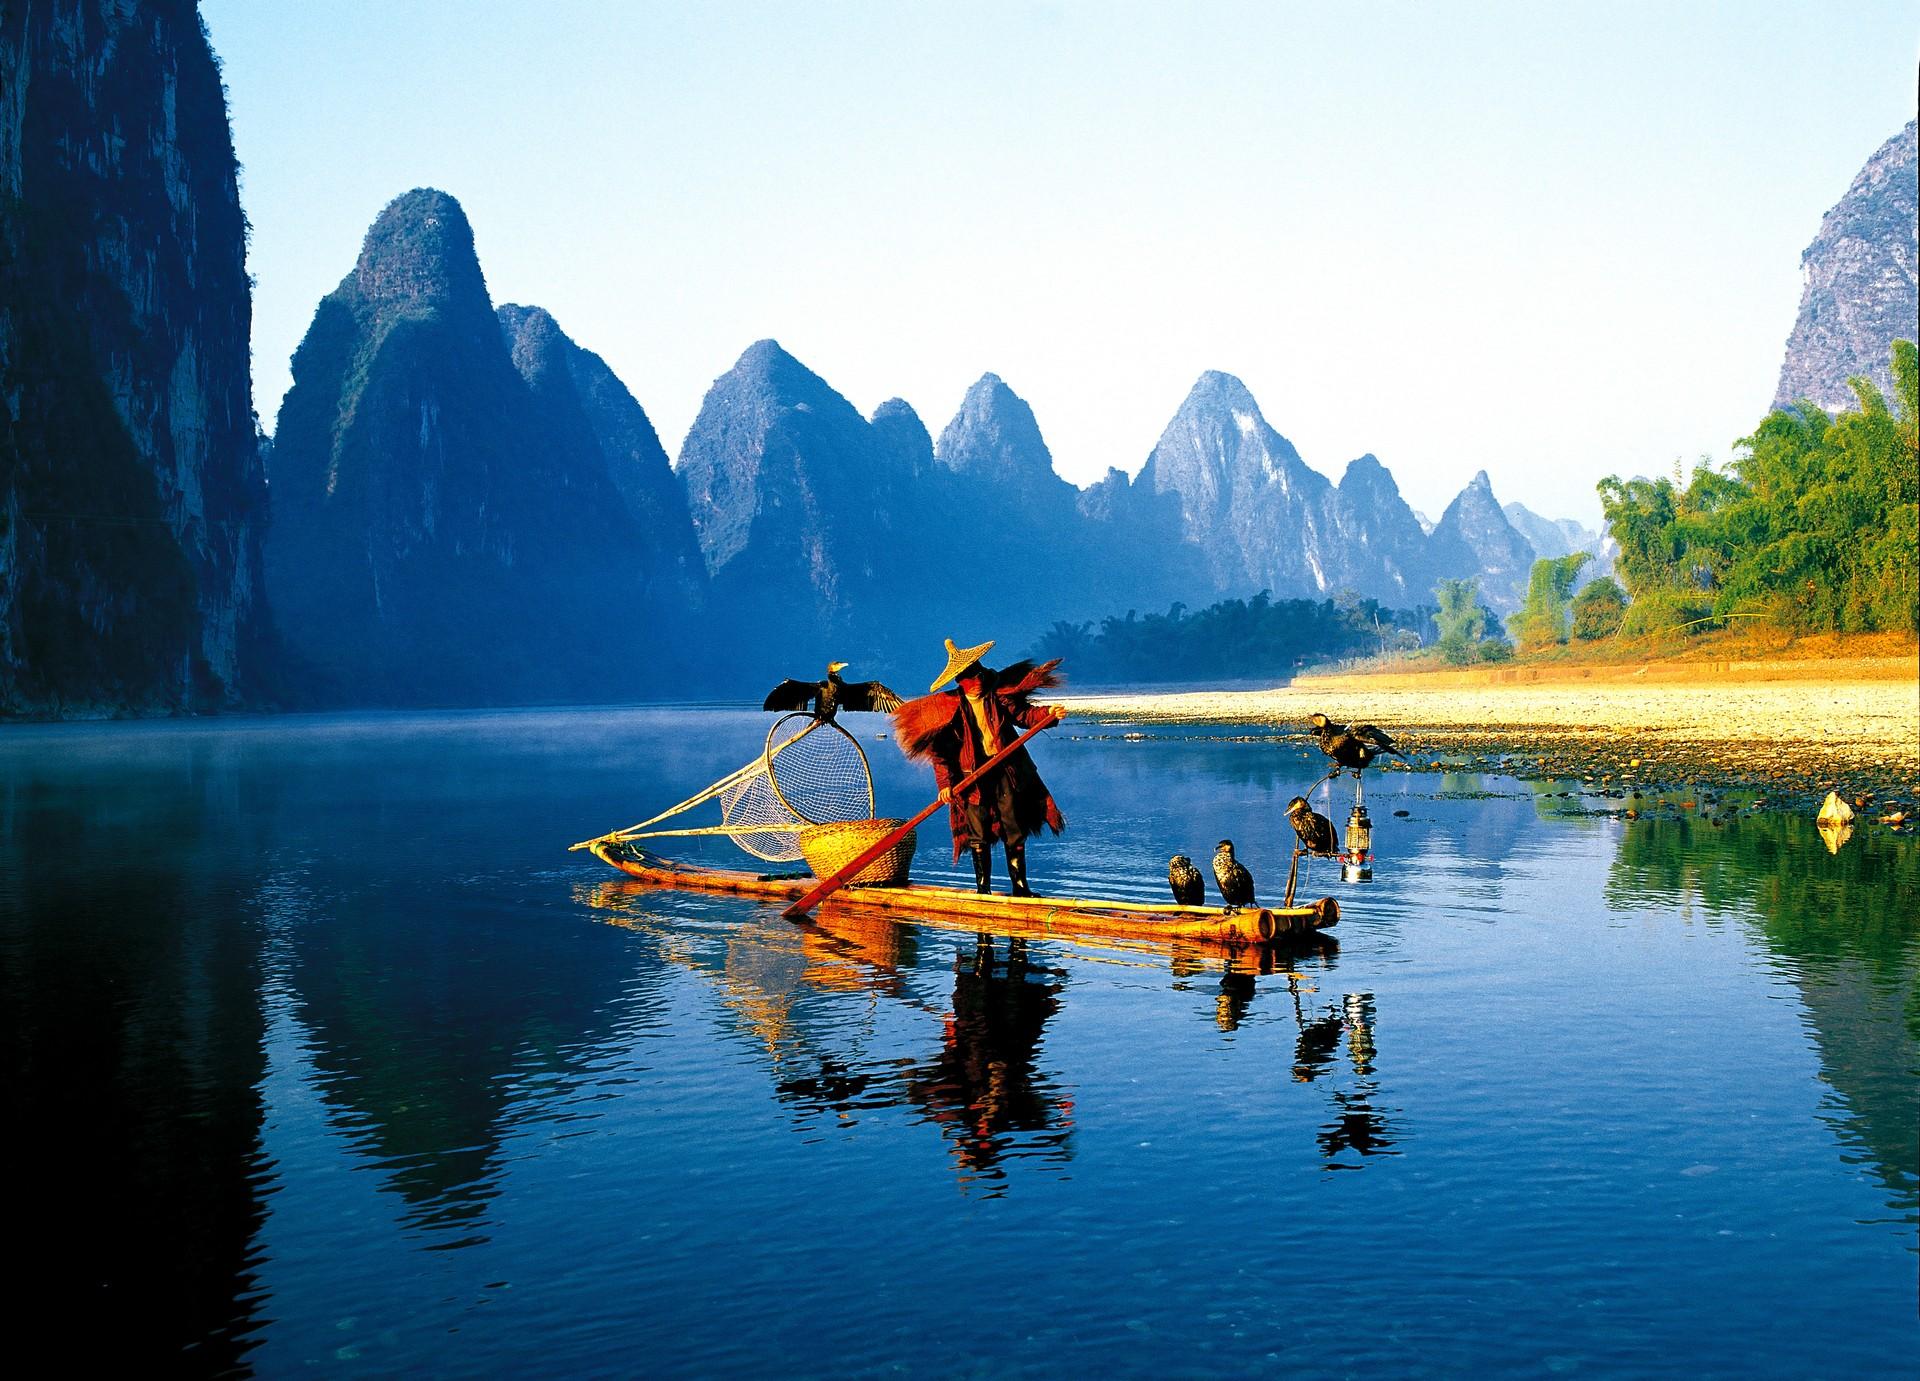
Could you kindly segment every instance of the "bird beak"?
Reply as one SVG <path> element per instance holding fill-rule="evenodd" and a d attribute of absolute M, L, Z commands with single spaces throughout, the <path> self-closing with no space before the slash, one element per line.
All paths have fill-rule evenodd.
<path fill-rule="evenodd" d="M 844 662 L 831 662 L 828 668 L 829 674 L 835 674 L 844 669 L 848 664 Z"/>

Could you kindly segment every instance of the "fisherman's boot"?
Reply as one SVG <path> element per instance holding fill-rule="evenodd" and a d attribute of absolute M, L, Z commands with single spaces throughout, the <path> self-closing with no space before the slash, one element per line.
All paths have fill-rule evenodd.
<path fill-rule="evenodd" d="M 1027 881 L 1024 840 L 1018 845 L 1009 846 L 1006 851 L 1011 896 L 1028 897 L 1033 895 Z"/>
<path fill-rule="evenodd" d="M 985 848 L 973 848 L 971 852 L 975 877 L 976 893 L 987 894 L 991 891 L 991 852 Z"/>

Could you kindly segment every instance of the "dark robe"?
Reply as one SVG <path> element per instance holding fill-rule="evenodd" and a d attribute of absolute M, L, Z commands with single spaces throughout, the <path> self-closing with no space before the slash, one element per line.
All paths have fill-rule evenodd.
<path fill-rule="evenodd" d="M 988 756 L 977 723 L 963 693 L 955 688 L 912 700 L 893 713 L 897 740 L 909 757 L 930 761 L 938 786 L 945 789 L 972 773 Z M 1009 773 L 1017 825 L 1024 836 L 1034 833 L 1043 825 L 1059 834 L 1065 822 L 1024 746 L 1010 755 L 994 773 L 953 796 L 948 813 L 956 860 L 970 838 L 967 807 L 994 800 L 993 779 L 997 773 Z M 982 707 L 1001 747 L 1012 743 L 1024 730 L 1050 721 L 1053 711 L 1030 700 L 1035 691 L 1059 684 L 1053 661 L 1036 668 L 1025 662 L 997 673 L 983 667 Z M 990 810 L 994 838 L 1003 834 L 997 813 Z"/>

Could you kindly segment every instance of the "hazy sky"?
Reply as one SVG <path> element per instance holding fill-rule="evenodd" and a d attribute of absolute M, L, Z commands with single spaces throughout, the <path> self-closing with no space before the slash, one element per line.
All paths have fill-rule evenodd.
<path fill-rule="evenodd" d="M 1912 115 L 1920 9 L 1898 3 L 1420 4 L 700 4 L 202 0 L 228 85 L 253 245 L 256 403 L 270 430 L 315 303 L 344 276 L 379 208 L 411 186 L 441 187 L 466 207 L 494 301 L 541 304 L 629 384 L 675 455 L 709 385 L 755 339 L 772 336 L 865 412 L 895 394 L 913 403 L 936 436 L 980 373 L 994 370 L 1032 404 L 1062 475 L 1085 484 L 1113 465 L 1135 472 L 1201 370 L 1237 373 L 1310 464 L 1337 478 L 1350 458 L 1373 451 L 1430 518 L 1482 467 L 1502 500 L 1596 521 L 1595 479 L 1727 452 L 1765 410 L 1799 299 L 1799 254 L 1866 158 Z"/>

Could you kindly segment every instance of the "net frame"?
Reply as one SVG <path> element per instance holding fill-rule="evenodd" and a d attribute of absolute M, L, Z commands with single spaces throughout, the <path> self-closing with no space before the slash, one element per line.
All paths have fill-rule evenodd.
<path fill-rule="evenodd" d="M 774 740 L 783 722 L 801 715 L 788 714 L 768 731 L 765 753 L 768 780 L 775 798 L 786 811 L 810 826 L 874 818 L 874 799 L 870 763 L 856 738 L 836 722 L 815 720 L 812 727 L 775 745 Z M 851 779 L 821 786 L 809 772 L 809 765 L 798 762 L 803 741 L 824 728 L 834 730 L 851 749 L 858 766 L 858 786 L 850 789 Z M 783 788 L 780 761 L 783 757 L 790 765 Z M 841 809 L 864 810 L 864 815 L 841 813 Z"/>
<path fill-rule="evenodd" d="M 692 796 L 635 825 L 572 846 L 576 851 L 618 841 L 665 837 L 725 835 L 745 851 L 768 862 L 799 861 L 798 831 L 816 825 L 875 818 L 870 762 L 854 735 L 834 721 L 824 720 L 805 710 L 783 715 L 769 730 L 760 755 Z M 654 830 L 646 828 L 717 797 L 721 803 L 722 825 Z M 825 728 L 840 736 L 816 740 L 816 746 L 840 755 L 840 765 L 826 767 L 819 752 L 808 758 L 795 748 Z M 798 731 L 781 737 L 793 720 L 806 721 Z M 786 755 L 789 768 L 783 775 L 776 764 Z"/>

